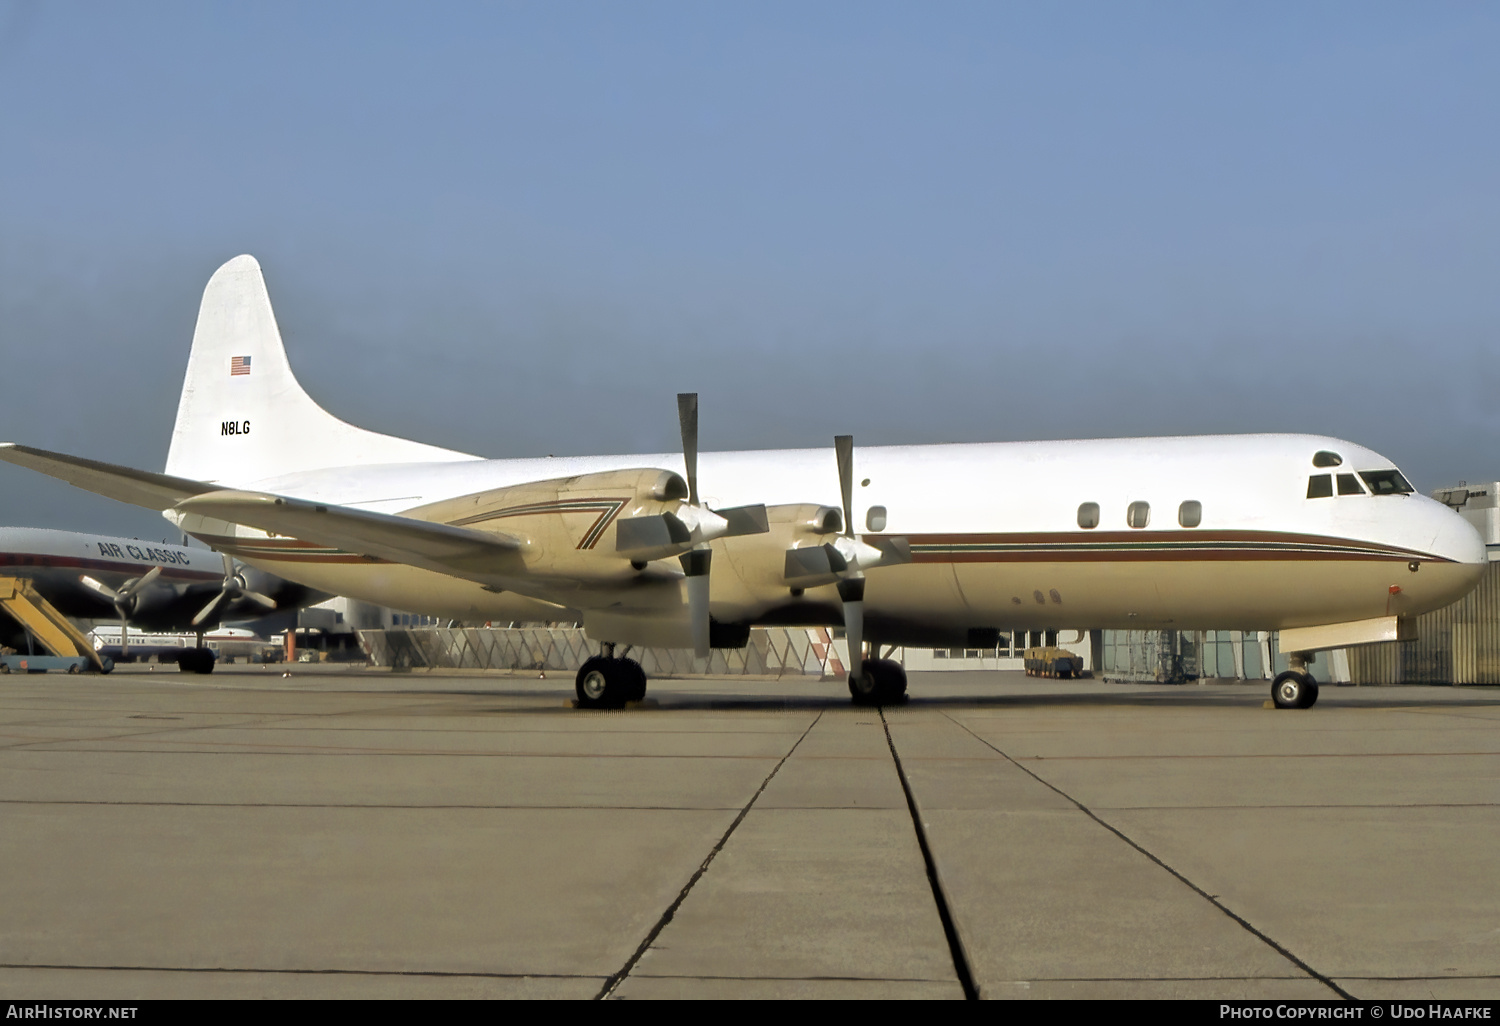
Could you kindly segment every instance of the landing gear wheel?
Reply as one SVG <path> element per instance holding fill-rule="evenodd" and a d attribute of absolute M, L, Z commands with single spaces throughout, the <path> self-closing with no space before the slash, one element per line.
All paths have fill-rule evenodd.
<path fill-rule="evenodd" d="M 622 665 L 629 678 L 628 701 L 640 701 L 644 699 L 647 689 L 647 676 L 639 663 L 630 659 L 620 659 L 619 661 Z"/>
<path fill-rule="evenodd" d="M 849 678 L 849 689 L 852 698 L 856 704 L 877 706 L 897 703 L 905 699 L 907 683 L 904 667 L 892 660 L 868 659 L 863 661 L 861 675 L 857 677 L 851 674 Z"/>
<path fill-rule="evenodd" d="M 635 688 L 635 679 L 628 667 L 635 665 L 632 661 L 597 656 L 586 660 L 576 675 L 576 691 L 579 708 L 618 709 L 630 700 Z M 642 674 L 642 687 L 645 682 Z"/>
<path fill-rule="evenodd" d="M 209 674 L 213 672 L 216 660 L 212 650 L 205 648 L 184 649 L 178 656 L 178 665 L 181 672 L 189 672 L 199 674 Z"/>
<path fill-rule="evenodd" d="M 874 659 L 866 662 L 865 666 L 868 673 L 872 663 L 876 673 L 884 678 L 886 686 L 888 702 L 896 702 L 905 699 L 907 691 L 907 678 L 904 668 L 900 663 L 890 659 Z"/>
<path fill-rule="evenodd" d="M 1293 708 L 1304 709 L 1309 708 L 1317 701 L 1319 690 L 1317 685 L 1311 676 L 1303 672 L 1288 670 L 1277 676 L 1273 682 L 1272 691 L 1273 702 L 1277 708 Z"/>

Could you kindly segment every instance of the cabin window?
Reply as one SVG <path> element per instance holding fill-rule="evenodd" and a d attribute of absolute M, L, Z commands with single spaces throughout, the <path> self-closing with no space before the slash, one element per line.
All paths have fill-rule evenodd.
<path fill-rule="evenodd" d="M 1337 474 L 1337 487 L 1339 495 L 1361 495 L 1365 493 L 1354 474 Z"/>
<path fill-rule="evenodd" d="M 867 529 L 876 532 L 883 531 L 887 524 L 887 509 L 883 506 L 871 506 L 867 513 Z"/>
<path fill-rule="evenodd" d="M 1328 497 L 1333 496 L 1332 476 L 1327 474 L 1315 475 L 1310 477 L 1306 497 L 1310 499 Z"/>
<path fill-rule="evenodd" d="M 1415 490 L 1398 470 L 1385 470 L 1360 472 L 1359 475 L 1374 495 L 1400 494 L 1410 494 Z"/>
<path fill-rule="evenodd" d="M 1142 501 L 1138 501 L 1130 504 L 1127 510 L 1127 522 L 1130 527 L 1140 529 L 1146 527 L 1149 522 L 1150 510 L 1149 503 Z"/>
<path fill-rule="evenodd" d="M 1100 507 L 1098 503 L 1092 502 L 1085 502 L 1078 507 L 1077 521 L 1079 528 L 1090 529 L 1096 528 L 1100 521 Z"/>
<path fill-rule="evenodd" d="M 1323 468 L 1336 467 L 1342 465 L 1342 458 L 1337 454 L 1330 451 L 1319 451 L 1314 456 L 1312 462 L 1314 467 Z"/>
<path fill-rule="evenodd" d="M 1180 505 L 1178 519 L 1181 526 L 1185 528 L 1195 528 L 1201 524 L 1202 508 L 1201 502 L 1194 500 L 1187 500 Z"/>

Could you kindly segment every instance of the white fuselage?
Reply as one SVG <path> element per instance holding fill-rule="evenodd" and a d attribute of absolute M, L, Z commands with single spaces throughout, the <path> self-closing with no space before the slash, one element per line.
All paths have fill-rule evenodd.
<path fill-rule="evenodd" d="M 1308 499 L 1310 476 L 1394 470 L 1390 461 L 1363 447 L 1332 438 L 1295 435 L 1244 435 L 880 447 L 856 449 L 853 506 L 856 532 L 909 539 L 914 562 L 869 573 L 865 615 L 880 636 L 918 638 L 973 628 L 1136 627 L 1274 629 L 1424 612 L 1451 603 L 1475 586 L 1486 558 L 1481 538 L 1460 516 L 1422 494 L 1348 494 Z M 391 514 L 458 496 L 534 481 L 623 468 L 683 469 L 680 454 L 639 455 L 374 465 L 306 471 L 277 478 L 219 483 Z M 233 554 L 270 572 L 328 591 L 402 609 L 464 619 L 563 619 L 558 608 L 429 571 L 327 550 L 277 552 L 262 532 L 236 526 Z M 700 455 L 699 478 L 707 505 L 841 503 L 832 449 L 708 453 Z M 840 622 L 832 587 L 747 602 L 715 563 L 714 616 L 722 622 Z M 213 544 L 226 546 L 225 525 L 184 518 L 181 526 Z M 1335 451 L 1343 462 L 1331 471 L 1311 463 L 1316 452 Z M 1201 504 L 1197 526 L 1178 523 L 1183 502 Z M 1131 503 L 1150 504 L 1144 527 L 1126 522 Z M 1080 527 L 1080 505 L 1098 504 L 1098 526 Z M 884 509 L 884 524 L 869 519 L 874 508 Z"/>

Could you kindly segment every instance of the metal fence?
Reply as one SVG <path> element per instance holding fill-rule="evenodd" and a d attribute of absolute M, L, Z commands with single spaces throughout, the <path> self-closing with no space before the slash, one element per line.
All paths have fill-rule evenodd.
<path fill-rule="evenodd" d="M 1173 631 L 1110 630 L 1104 632 L 1101 676 L 1107 681 L 1152 681 L 1164 683 L 1181 683 L 1199 677 L 1198 643 L 1196 634 Z"/>
<path fill-rule="evenodd" d="M 397 668 L 428 668 L 572 672 L 600 650 L 598 644 L 587 640 L 581 628 L 427 628 L 358 631 L 361 643 L 375 665 Z M 769 628 L 752 630 L 746 648 L 714 650 L 707 659 L 699 659 L 689 650 L 650 648 L 629 651 L 651 677 L 720 675 L 805 676 L 836 678 L 844 677 L 844 643 L 824 628 Z"/>

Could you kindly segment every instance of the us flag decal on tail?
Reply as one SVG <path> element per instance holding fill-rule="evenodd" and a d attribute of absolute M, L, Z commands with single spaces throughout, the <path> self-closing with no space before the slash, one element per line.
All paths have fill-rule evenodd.
<path fill-rule="evenodd" d="M 251 356 L 235 356 L 231 358 L 231 367 L 230 376 L 249 375 L 251 372 Z"/>

